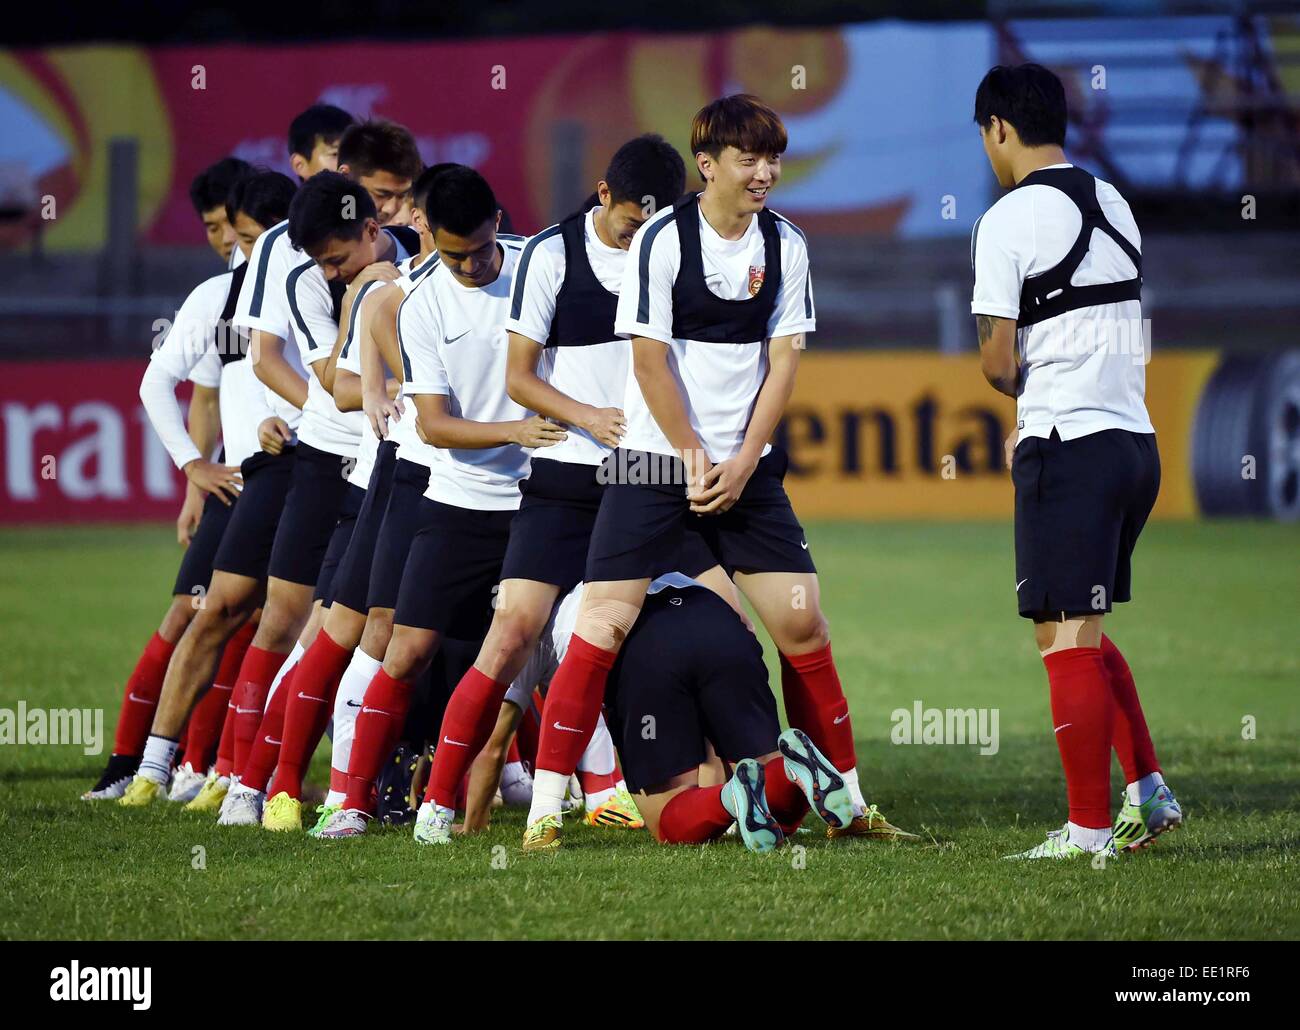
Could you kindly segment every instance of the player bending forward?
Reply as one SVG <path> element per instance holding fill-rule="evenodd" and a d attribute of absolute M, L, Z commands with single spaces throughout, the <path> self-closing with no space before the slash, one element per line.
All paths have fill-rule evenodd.
<path fill-rule="evenodd" d="M 1066 101 L 1061 81 L 1045 67 L 1028 65 L 992 68 L 978 87 L 974 116 L 997 181 L 1010 191 L 976 223 L 971 247 L 976 279 L 972 309 L 977 319 L 983 371 L 991 386 L 1017 400 L 1017 430 L 1008 441 L 1015 494 L 1016 588 L 1021 616 L 1031 619 L 1049 680 L 1052 718 L 1066 779 L 1069 813 L 1067 824 L 1013 859 L 1069 858 L 1091 853 L 1137 850 L 1182 822 L 1180 806 L 1164 783 L 1131 672 L 1123 656 L 1102 630 L 1103 615 L 1116 603 L 1130 600 L 1131 555 L 1156 498 L 1161 474 L 1155 436 L 1144 403 L 1144 355 L 1114 345 L 1141 326 L 1141 241 L 1131 210 L 1115 188 L 1065 161 Z M 1110 753 L 1113 745 L 1128 781 L 1117 821 L 1110 821 Z"/>

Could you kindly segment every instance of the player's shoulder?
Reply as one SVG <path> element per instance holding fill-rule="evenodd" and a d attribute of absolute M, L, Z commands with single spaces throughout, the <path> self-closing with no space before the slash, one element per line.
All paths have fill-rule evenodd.
<path fill-rule="evenodd" d="M 775 218 L 778 235 L 781 245 L 784 258 L 788 262 L 794 255 L 803 254 L 806 258 L 808 251 L 806 233 L 791 220 L 773 209 L 771 213 Z"/>
<path fill-rule="evenodd" d="M 522 242 L 522 259 L 531 262 L 539 253 L 547 256 L 564 255 L 564 245 L 561 225 L 557 223 L 546 228 L 529 237 L 518 237 Z M 502 239 L 502 234 L 498 234 L 498 238 Z"/>
<path fill-rule="evenodd" d="M 680 253 L 680 241 L 676 217 L 678 205 L 674 204 L 657 211 L 639 227 L 633 239 L 632 248 L 637 249 L 643 262 L 654 258 L 661 259 L 669 259 Z"/>

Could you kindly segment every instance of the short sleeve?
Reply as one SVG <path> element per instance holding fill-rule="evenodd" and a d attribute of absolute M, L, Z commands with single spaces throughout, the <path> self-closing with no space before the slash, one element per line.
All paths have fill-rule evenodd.
<path fill-rule="evenodd" d="M 997 203 L 977 221 L 972 232 L 972 258 L 975 280 L 971 313 L 1013 319 L 1018 318 L 1022 285 L 1033 258 L 1033 223 L 1032 210 L 1025 211 L 1022 218 L 1016 214 L 1024 203 L 1012 194 Z"/>
<path fill-rule="evenodd" d="M 313 261 L 307 260 L 295 267 L 286 280 L 286 295 L 293 320 L 294 335 L 299 347 L 303 363 L 306 367 L 331 355 L 338 331 L 338 325 L 334 318 L 333 301 L 324 278 Z"/>
<path fill-rule="evenodd" d="M 233 321 L 236 327 L 265 332 L 284 340 L 288 339 L 290 328 L 290 317 L 285 285 L 285 279 L 289 270 L 285 255 L 286 248 L 292 253 L 286 237 L 287 224 L 283 223 L 261 234 L 255 244 L 249 259 L 250 269 L 244 278 Z M 282 239 L 284 243 L 277 248 L 277 241 Z"/>
<path fill-rule="evenodd" d="M 398 341 L 403 363 L 404 391 L 407 395 L 426 394 L 450 394 L 449 382 L 440 350 L 443 336 L 436 291 L 426 282 L 406 298 L 399 307 L 397 319 Z"/>
<path fill-rule="evenodd" d="M 556 297 L 563 280 L 563 242 L 558 225 L 554 226 L 533 237 L 526 245 L 517 267 L 512 288 L 510 315 L 506 323 L 507 331 L 517 333 L 544 346 L 549 337 L 556 306 Z"/>
<path fill-rule="evenodd" d="M 643 225 L 634 237 L 626 262 L 615 320 L 615 333 L 623 337 L 645 337 L 669 343 L 673 340 L 672 329 L 673 321 L 672 290 L 680 265 L 680 248 L 673 209 L 668 209 Z"/>
<path fill-rule="evenodd" d="M 376 280 L 372 280 L 361 287 L 352 305 L 347 330 L 336 365 L 338 369 L 350 372 L 357 375 L 361 374 L 360 340 L 365 321 L 371 315 L 364 309 L 373 304 L 375 296 L 383 291 L 373 288 L 383 284 Z"/>
<path fill-rule="evenodd" d="M 802 231 L 782 218 L 780 228 L 782 239 L 782 276 L 780 294 L 768 325 L 768 339 L 815 331 L 816 323 L 807 245 Z"/>

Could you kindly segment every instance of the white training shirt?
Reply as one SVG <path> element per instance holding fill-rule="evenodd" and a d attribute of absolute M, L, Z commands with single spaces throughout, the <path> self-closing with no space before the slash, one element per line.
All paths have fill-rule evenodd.
<path fill-rule="evenodd" d="M 415 416 L 413 403 L 406 402 L 401 420 L 389 422 L 389 438 L 398 446 L 400 457 L 429 466 L 431 448 L 418 439 L 415 429 Z M 366 297 L 384 284 L 378 281 L 372 281 L 363 285 L 353 305 L 347 334 L 335 368 L 361 376 L 361 369 L 358 319 Z M 358 449 L 356 464 L 349 478 L 349 483 L 367 489 L 380 440 L 363 412 L 362 438 Z M 437 259 L 436 253 L 417 265 L 418 255 L 407 258 L 398 264 L 401 275 L 393 284 L 402 290 L 404 295 L 409 294 L 417 281 L 431 270 Z M 398 402 L 403 402 L 399 392 Z"/>
<path fill-rule="evenodd" d="M 537 368 L 538 377 L 574 400 L 599 408 L 624 406 L 630 367 L 630 343 L 622 336 L 607 343 L 568 347 L 545 347 L 556 310 L 556 298 L 565 280 L 566 262 L 564 241 L 557 224 L 529 240 L 513 289 L 511 317 L 506 324 L 507 331 L 517 333 L 544 346 Z M 596 279 L 614 296 L 619 294 L 626 264 L 627 251 L 604 244 L 596 233 L 594 219 L 598 206 L 588 212 L 583 225 L 586 255 Z M 588 465 L 599 465 L 611 449 L 580 428 L 569 426 L 567 440 L 545 449 L 544 458 Z"/>
<path fill-rule="evenodd" d="M 200 385 L 219 389 L 220 421 L 225 464 L 238 465 L 261 448 L 256 433 L 261 422 L 272 414 L 265 402 L 265 394 L 246 357 L 222 364 L 218 348 L 238 345 L 233 334 L 220 324 L 220 317 L 227 303 L 232 275 L 228 271 L 201 282 L 186 298 L 161 345 L 153 352 L 139 389 L 146 413 L 176 466 L 181 469 L 192 460 L 208 457 L 200 454 L 190 437 L 174 389 L 186 378 Z"/>
<path fill-rule="evenodd" d="M 266 332 L 285 341 L 284 358 L 302 378 L 310 378 L 299 357 L 297 348 L 291 345 L 290 315 L 283 284 L 294 264 L 301 260 L 301 254 L 289 245 L 287 236 L 288 224 L 287 219 L 263 232 L 256 241 L 248 260 L 251 267 L 245 276 L 232 321 L 236 327 L 251 331 L 255 329 Z M 267 406 L 297 434 L 302 422 L 303 411 L 263 385 Z"/>
<path fill-rule="evenodd" d="M 740 452 L 752 410 L 767 371 L 766 343 L 708 343 L 673 338 L 672 289 L 680 267 L 681 253 L 674 208 L 660 212 L 637 231 L 626 260 L 615 329 L 623 337 L 647 337 L 669 345 L 669 365 L 681 388 L 690 421 L 711 461 L 718 464 Z M 766 271 L 763 239 L 757 215 L 739 240 L 724 240 L 699 212 L 700 236 L 705 282 L 711 292 L 726 300 L 748 300 L 752 279 Z M 778 214 L 783 283 L 767 328 L 767 339 L 815 331 L 815 316 L 806 243 L 800 230 Z M 647 407 L 629 363 L 625 407 L 628 427 L 622 447 L 664 454 L 676 454 Z M 653 240 L 644 284 L 640 271 L 642 245 L 648 237 Z M 639 296 L 644 286 L 649 301 L 646 319 L 638 319 Z"/>
<path fill-rule="evenodd" d="M 1068 440 L 1112 428 L 1147 434 L 1154 432 L 1144 403 L 1146 351 L 1140 300 L 1080 308 L 1017 330 L 1023 384 L 1016 404 L 1019 436 L 1048 438 L 1055 427 L 1061 439 Z M 972 234 L 972 260 L 976 277 L 971 313 L 1017 319 L 1024 280 L 1047 271 L 1062 261 L 1078 237 L 1082 223 L 1080 211 L 1064 192 L 1044 184 L 1033 184 L 1008 191 L 977 221 Z M 1094 229 L 1088 252 L 1070 282 L 1077 286 L 1118 282 L 1133 278 L 1137 270 L 1119 245 L 1103 232 Z M 1097 179 L 1097 197 L 1107 221 L 1140 251 L 1140 234 L 1128 204 L 1110 184 Z"/>
<path fill-rule="evenodd" d="M 483 288 L 467 287 L 458 282 L 441 261 L 419 282 L 399 308 L 397 324 L 404 365 L 404 394 L 409 397 L 424 394 L 445 395 L 451 415 L 478 422 L 500 422 L 524 419 L 529 413 L 506 394 L 507 335 L 505 328 L 514 271 L 522 249 L 520 241 L 498 237 L 503 256 L 499 278 Z M 514 510 L 520 506 L 519 481 L 528 475 L 530 453 L 515 444 L 483 449 L 433 449 L 432 475 L 425 496 L 442 503 L 475 510 Z M 412 403 L 409 417 L 418 417 Z"/>

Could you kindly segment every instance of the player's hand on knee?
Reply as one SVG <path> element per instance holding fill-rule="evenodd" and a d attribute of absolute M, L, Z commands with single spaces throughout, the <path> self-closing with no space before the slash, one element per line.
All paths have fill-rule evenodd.
<path fill-rule="evenodd" d="M 260 423 L 258 430 L 259 444 L 264 451 L 275 456 L 283 452 L 284 447 L 292 438 L 292 431 L 284 420 L 276 416 L 271 416 Z"/>
<path fill-rule="evenodd" d="M 184 466 L 184 472 L 192 485 L 202 492 L 215 495 L 229 507 L 237 498 L 243 482 L 239 466 L 230 466 L 195 458 Z"/>

